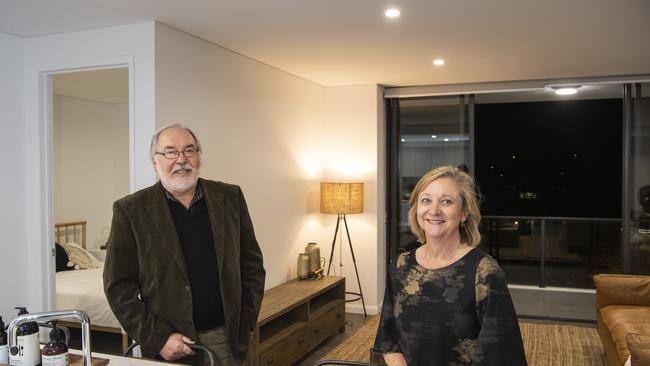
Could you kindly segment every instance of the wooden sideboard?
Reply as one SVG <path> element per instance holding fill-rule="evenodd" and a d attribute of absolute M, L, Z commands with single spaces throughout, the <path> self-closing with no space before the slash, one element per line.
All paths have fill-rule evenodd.
<path fill-rule="evenodd" d="M 317 280 L 293 280 L 265 291 L 256 327 L 251 339 L 247 362 L 247 366 L 290 366 L 326 339 L 338 332 L 343 332 L 345 325 L 345 279 L 341 277 L 328 277 Z"/>

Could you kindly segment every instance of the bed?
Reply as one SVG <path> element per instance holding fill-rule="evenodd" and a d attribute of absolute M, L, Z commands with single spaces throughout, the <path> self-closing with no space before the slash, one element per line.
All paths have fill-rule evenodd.
<path fill-rule="evenodd" d="M 95 331 L 113 333 L 122 335 L 122 346 L 124 350 L 128 345 L 128 338 L 110 309 L 103 290 L 103 262 L 99 262 L 97 268 L 91 268 L 56 272 L 56 310 L 73 309 L 82 310 L 89 315 L 91 322 L 91 330 Z M 86 249 L 86 222 L 81 220 L 76 222 L 61 223 L 55 225 L 55 239 L 57 243 L 63 244 L 72 242 L 78 244 L 81 248 Z M 79 323 L 74 321 L 60 322 L 69 327 L 79 327 Z"/>

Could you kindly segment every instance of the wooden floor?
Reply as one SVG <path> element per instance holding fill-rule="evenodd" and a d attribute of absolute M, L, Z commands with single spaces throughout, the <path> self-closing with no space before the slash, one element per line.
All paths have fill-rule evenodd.
<path fill-rule="evenodd" d="M 295 364 L 295 366 L 312 366 L 319 361 L 328 353 L 340 344 L 342 343 L 353 334 L 364 324 L 365 320 L 363 314 L 358 314 L 346 313 L 346 326 L 344 332 L 332 337 Z"/>

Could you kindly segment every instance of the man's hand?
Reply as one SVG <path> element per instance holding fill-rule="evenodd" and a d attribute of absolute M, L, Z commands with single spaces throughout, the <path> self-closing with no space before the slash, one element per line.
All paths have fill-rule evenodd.
<path fill-rule="evenodd" d="M 163 347 L 159 353 L 162 358 L 167 361 L 174 361 L 187 356 L 195 354 L 191 348 L 186 344 L 194 344 L 195 342 L 186 336 L 180 333 L 171 333 L 168 339 Z"/>

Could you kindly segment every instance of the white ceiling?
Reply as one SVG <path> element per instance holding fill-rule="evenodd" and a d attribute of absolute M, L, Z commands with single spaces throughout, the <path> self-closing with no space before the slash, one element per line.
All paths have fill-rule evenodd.
<path fill-rule="evenodd" d="M 329 0 L 325 1 L 289 0 L 0 0 L 0 31 L 26 37 L 155 20 L 169 25 L 321 85 L 383 84 L 397 86 L 615 75 L 650 74 L 650 0 Z M 400 8 L 402 15 L 397 19 L 386 19 L 383 13 L 391 4 Z M 434 67 L 431 62 L 436 57 L 443 57 L 447 63 L 441 67 Z"/>
<path fill-rule="evenodd" d="M 52 80 L 53 95 L 66 96 L 95 101 L 106 103 L 128 103 L 129 99 L 129 93 L 128 68 L 112 68 L 96 70 L 62 73 L 53 75 Z"/>

